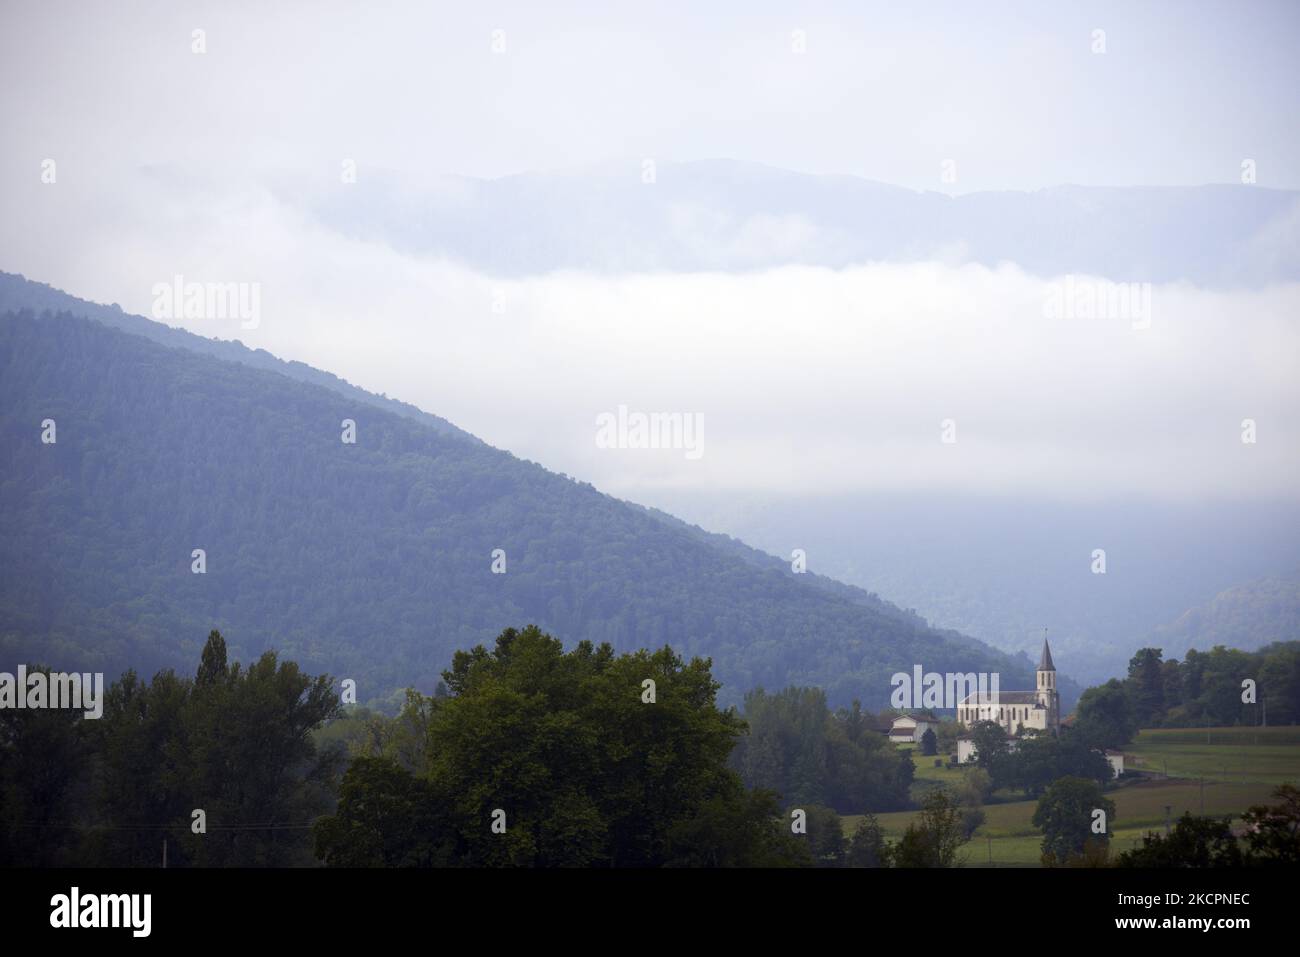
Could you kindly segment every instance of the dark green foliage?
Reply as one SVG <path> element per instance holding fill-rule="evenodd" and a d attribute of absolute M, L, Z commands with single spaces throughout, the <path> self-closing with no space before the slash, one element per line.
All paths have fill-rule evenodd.
<path fill-rule="evenodd" d="M 314 830 L 317 855 L 332 867 L 429 867 L 450 865 L 457 857 L 455 842 L 449 839 L 452 824 L 447 810 L 448 800 L 425 779 L 419 778 L 389 759 L 357 757 L 342 778 L 337 813 L 318 822 Z"/>
<path fill-rule="evenodd" d="M 788 806 L 825 805 L 845 814 L 906 808 L 912 766 L 883 735 L 868 728 L 874 719 L 863 716 L 860 709 L 831 713 L 821 689 L 792 687 L 771 695 L 759 688 L 745 695 L 743 714 L 749 732 L 738 741 L 730 762 L 747 786 L 774 790 Z"/>
<path fill-rule="evenodd" d="M 226 661 L 224 638 L 214 630 L 205 644 L 197 677 L 191 681 L 163 671 L 147 684 L 129 671 L 105 690 L 104 716 L 94 721 L 68 710 L 0 710 L 0 863 L 11 865 L 69 865 L 158 866 L 166 838 L 169 866 L 281 866 L 311 862 L 306 826 L 330 804 L 340 761 L 334 752 L 318 752 L 311 734 L 338 711 L 338 697 L 328 677 L 311 678 L 269 651 L 247 669 Z M 207 834 L 194 834 L 191 827 L 195 808 L 206 812 Z"/>
<path fill-rule="evenodd" d="M 84 318 L 17 313 L 0 318 L 0 652 L 9 660 L 40 660 L 67 671 L 192 669 L 202 636 L 214 625 L 238 639 L 229 654 L 248 661 L 272 646 L 313 673 L 326 672 L 357 679 L 360 702 L 377 704 L 404 687 L 431 689 L 453 651 L 493 638 L 503 621 L 532 620 L 571 641 L 609 642 L 617 651 L 673 644 L 682 654 L 712 657 L 729 703 L 753 686 L 783 687 L 793 678 L 823 687 L 831 703 L 887 703 L 890 675 L 920 660 L 941 671 L 1000 671 L 1004 681 L 1029 680 L 1030 667 L 959 634 L 930 629 L 919 619 L 867 593 L 811 574 L 797 575 L 783 562 L 545 470 L 336 380 L 311 384 L 301 369 L 137 321 L 132 328 L 185 347 L 172 349 Z M 58 444 L 40 443 L 40 422 L 57 420 Z M 191 550 L 206 549 L 207 574 L 190 574 Z M 357 421 L 357 444 L 341 443 L 340 422 Z M 507 574 L 491 574 L 491 553 L 506 550 Z M 225 361 L 190 349 L 247 357 L 249 363 Z"/>
<path fill-rule="evenodd" d="M 993 789 L 1013 788 L 1023 791 L 1027 797 L 1038 797 L 1053 781 L 1063 777 L 1084 777 L 1103 786 L 1112 780 L 1112 771 L 1104 755 L 1088 735 L 1067 729 L 1060 735 L 1033 730 L 1023 733 L 1013 742 L 995 721 L 978 721 L 972 726 L 971 735 L 975 747 L 977 768 L 988 775 L 989 786 Z"/>
<path fill-rule="evenodd" d="M 986 817 L 983 807 L 969 806 L 963 806 L 960 811 L 961 834 L 964 840 L 970 840 L 976 830 L 985 823 Z"/>
<path fill-rule="evenodd" d="M 616 656 L 612 647 L 581 642 L 567 654 L 559 641 L 531 626 L 502 632 L 491 651 L 481 646 L 455 655 L 443 678 L 449 694 L 440 698 L 412 697 L 394 732 L 378 735 L 378 751 L 392 751 L 412 728 L 423 734 L 426 744 L 410 770 L 388 757 L 356 764 L 348 772 L 337 814 L 316 826 L 316 853 L 330 865 L 454 864 L 472 866 L 752 866 L 811 862 L 810 850 L 783 828 L 773 794 L 747 790 L 725 761 L 744 726 L 732 711 L 720 711 L 715 705 L 716 686 L 705 660 L 684 661 L 669 649 Z M 428 825 L 413 829 L 408 818 L 421 800 L 436 805 L 422 810 Z M 504 811 L 504 832 L 492 829 L 495 813 Z M 653 681 L 654 702 L 648 700 L 647 680 Z"/>
<path fill-rule="evenodd" d="M 1136 720 L 1140 726 L 1151 726 L 1153 721 L 1164 712 L 1165 704 L 1164 687 L 1165 681 L 1161 666 L 1161 653 L 1160 649 L 1142 648 L 1130 660 L 1128 668 L 1128 684 Z"/>
<path fill-rule="evenodd" d="M 1009 749 L 1010 744 L 1005 731 L 997 722 L 985 720 L 975 721 L 971 728 L 970 735 L 976 751 L 975 760 L 980 768 L 984 769 L 992 779 L 994 788 L 1006 787 L 1011 779 L 1012 771 L 1008 763 Z"/>
<path fill-rule="evenodd" d="M 830 808 L 818 805 L 810 805 L 803 809 L 806 814 L 806 840 L 809 852 L 817 867 L 838 867 L 843 865 L 846 852 L 846 845 L 840 815 Z"/>
<path fill-rule="evenodd" d="M 1080 697 L 1074 731 L 1098 747 L 1118 749 L 1133 739 L 1139 728 L 1127 684 L 1117 679 L 1112 679 L 1102 685 L 1085 690 Z"/>
<path fill-rule="evenodd" d="M 77 863 L 74 851 L 79 836 L 77 812 L 90 789 L 86 777 L 69 771 L 86 767 L 90 748 L 83 712 L 49 708 L 30 710 L 0 709 L 0 865 L 63 866 Z M 49 668 L 31 666 L 28 675 L 39 671 L 48 674 Z"/>
<path fill-rule="evenodd" d="M 849 842 L 845 857 L 845 866 L 857 868 L 877 868 L 890 866 L 890 849 L 883 836 L 883 831 L 874 815 L 867 813 L 859 823 Z"/>
<path fill-rule="evenodd" d="M 935 756 L 938 752 L 938 741 L 937 736 L 933 728 L 927 728 L 921 738 L 922 752 L 923 756 Z"/>
<path fill-rule="evenodd" d="M 1002 763 L 1003 777 L 998 780 L 998 786 L 1018 788 L 1029 798 L 1040 796 L 1053 782 L 1066 777 L 1083 778 L 1103 786 L 1112 780 L 1113 772 L 1105 756 L 1080 735 L 1068 732 L 1058 737 L 1048 734 L 1028 734 L 1019 739 L 1016 749 L 1004 758 Z"/>
<path fill-rule="evenodd" d="M 814 864 L 807 844 L 791 833 L 788 823 L 779 818 L 779 808 L 773 794 L 762 790 L 746 790 L 734 779 L 724 786 L 723 792 L 709 799 L 671 829 L 667 867 L 805 867 Z"/>
<path fill-rule="evenodd" d="M 1238 843 L 1231 830 L 1230 818 L 1194 817 L 1188 811 L 1174 826 L 1168 836 L 1149 832 L 1142 838 L 1142 846 L 1120 854 L 1117 863 L 1119 867 L 1136 868 L 1209 868 L 1242 866 L 1243 858 Z"/>
<path fill-rule="evenodd" d="M 1257 863 L 1291 865 L 1300 864 L 1300 789 L 1290 784 L 1283 784 L 1274 791 L 1274 797 L 1279 799 L 1280 804 L 1268 806 L 1253 806 L 1242 816 L 1248 828 L 1246 838 L 1252 860 Z"/>
<path fill-rule="evenodd" d="M 947 868 L 957 864 L 957 850 L 969 839 L 963 828 L 962 812 L 944 788 L 932 790 L 926 797 L 917 821 L 909 826 L 898 843 L 893 846 L 891 855 L 893 866 L 905 868 Z"/>
<path fill-rule="evenodd" d="M 1101 786 L 1094 780 L 1076 777 L 1062 777 L 1052 783 L 1040 799 L 1032 820 L 1033 825 L 1043 831 L 1042 854 L 1044 865 L 1064 864 L 1084 854 L 1089 842 L 1097 843 L 1106 841 L 1115 816 L 1115 804 L 1103 795 Z M 1106 834 L 1093 833 L 1095 810 L 1104 810 L 1106 817 Z"/>
<path fill-rule="evenodd" d="M 915 778 L 915 763 L 912 757 L 911 749 L 903 749 L 899 752 L 900 758 L 894 781 L 894 786 L 900 794 L 909 794 Z"/>
<path fill-rule="evenodd" d="M 1300 642 L 1290 641 L 1270 644 L 1252 653 L 1216 646 L 1208 652 L 1188 651 L 1184 661 L 1162 661 L 1159 648 L 1143 648 L 1131 659 L 1128 678 L 1087 689 L 1080 698 L 1075 729 L 1099 747 L 1119 748 L 1132 739 L 1140 727 L 1213 727 L 1263 724 L 1266 703 L 1269 724 L 1287 724 L 1300 720 Z M 1244 679 L 1256 682 L 1256 702 L 1242 701 Z"/>

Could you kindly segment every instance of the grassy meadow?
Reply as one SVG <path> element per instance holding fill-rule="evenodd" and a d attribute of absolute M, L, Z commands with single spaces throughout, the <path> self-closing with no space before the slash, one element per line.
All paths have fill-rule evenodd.
<path fill-rule="evenodd" d="M 1273 788 L 1284 782 L 1300 783 L 1300 727 L 1143 730 L 1125 750 L 1127 771 L 1141 772 L 1141 777 L 1116 784 L 1107 794 L 1117 807 L 1112 823 L 1112 853 L 1117 853 L 1139 844 L 1143 833 L 1163 828 L 1167 805 L 1171 821 L 1185 813 L 1230 816 L 1238 823 L 1241 813 L 1253 804 L 1270 803 Z M 968 866 L 1039 866 L 1041 833 L 1030 824 L 1037 802 L 1018 799 L 1018 792 L 998 792 L 985 807 L 986 820 L 959 854 Z M 912 797 L 921 798 L 927 789 L 959 782 L 965 770 L 933 766 L 934 758 L 926 758 L 917 749 L 912 752 L 917 767 Z M 908 811 L 876 815 L 889 840 L 897 840 L 918 812 Z M 843 818 L 846 837 L 852 834 L 860 818 L 852 814 Z"/>

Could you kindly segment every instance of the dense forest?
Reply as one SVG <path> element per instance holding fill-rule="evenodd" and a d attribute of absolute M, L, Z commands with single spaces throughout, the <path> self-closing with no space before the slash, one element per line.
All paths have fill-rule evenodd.
<path fill-rule="evenodd" d="M 1001 673 L 1004 688 L 1030 681 L 1032 666 L 955 632 L 941 631 L 866 592 L 792 569 L 783 561 L 628 503 L 411 415 L 324 385 L 178 348 L 71 315 L 17 313 L 0 316 L 0 646 L 6 657 L 80 671 L 183 669 L 212 625 L 238 638 L 232 653 L 248 659 L 273 646 L 308 670 L 357 680 L 360 701 L 395 708 L 405 686 L 431 690 L 452 651 L 491 639 L 502 621 L 533 621 L 570 641 L 609 642 L 617 651 L 663 645 L 712 659 L 727 704 L 755 686 L 817 685 L 837 707 L 856 698 L 877 709 L 887 704 L 891 674 L 922 662 L 927 670 Z M 343 420 L 355 422 L 355 444 L 345 441 Z"/>

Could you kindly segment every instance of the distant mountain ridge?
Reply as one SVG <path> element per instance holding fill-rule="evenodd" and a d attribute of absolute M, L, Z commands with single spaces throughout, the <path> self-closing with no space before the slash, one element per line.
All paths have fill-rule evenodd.
<path fill-rule="evenodd" d="M 1190 647 L 1205 652 L 1218 644 L 1251 652 L 1274 642 L 1293 641 L 1300 637 L 1300 579 L 1266 578 L 1225 589 L 1208 602 L 1190 609 L 1174 621 L 1155 628 L 1146 645 L 1161 648 L 1166 659 L 1183 657 Z"/>
<path fill-rule="evenodd" d="M 431 688 L 455 649 L 489 640 L 504 627 L 534 621 L 567 641 L 611 641 L 618 649 L 669 644 L 682 653 L 712 656 L 727 702 L 754 686 L 819 685 L 835 703 L 887 704 L 890 674 L 921 664 L 929 671 L 1000 671 L 1004 685 L 1029 680 L 1033 665 L 952 631 L 939 631 L 868 592 L 812 575 L 797 575 L 781 560 L 606 494 L 490 447 L 442 420 L 302 365 L 175 330 L 5 275 L 0 287 L 0 455 L 0 648 L 6 658 L 82 670 L 189 668 L 209 627 L 227 632 L 236 657 L 275 647 L 307 668 L 358 679 L 361 700 L 382 699 L 403 686 Z M 340 424 L 347 417 L 357 421 L 357 444 L 341 443 Z M 40 422 L 57 421 L 57 443 L 41 444 Z M 205 574 L 191 573 L 195 548 L 205 549 Z M 509 562 L 505 575 L 490 571 L 498 547 Z M 52 305 L 72 311 L 37 314 L 29 309 Z"/>
<path fill-rule="evenodd" d="M 1142 500 L 1066 503 L 997 495 L 929 496 L 923 492 L 819 497 L 777 496 L 747 502 L 720 494 L 682 490 L 660 502 L 670 512 L 708 528 L 724 528 L 760 549 L 776 553 L 797 545 L 807 551 L 810 566 L 838 581 L 871 588 L 904 608 L 914 609 L 934 626 L 956 630 L 1012 653 L 1036 654 L 1047 626 L 1060 666 L 1090 685 L 1124 674 L 1133 652 L 1155 640 L 1151 632 L 1237 583 L 1286 575 L 1300 565 L 1300 545 L 1295 541 L 1300 505 L 1262 500 L 1231 502 L 1156 503 Z M 1106 544 L 1111 564 L 1105 577 L 1089 573 L 1088 557 L 1098 541 Z"/>
<path fill-rule="evenodd" d="M 319 222 L 347 235 L 388 244 L 404 252 L 442 256 L 492 274 L 519 276 L 569 269 L 616 273 L 761 269 L 796 264 L 838 268 L 870 262 L 939 261 L 997 266 L 1009 262 L 1038 277 L 1085 273 L 1119 281 L 1170 282 L 1185 280 L 1205 286 L 1237 286 L 1300 280 L 1300 193 L 1250 185 L 1217 184 L 1192 187 L 1093 187 L 1069 185 L 1029 192 L 983 192 L 960 195 L 916 191 L 850 176 L 818 176 L 733 160 L 666 162 L 622 160 L 578 170 L 523 174 L 488 180 L 451 176 L 419 177 L 372 169 L 353 185 L 311 205 Z"/>

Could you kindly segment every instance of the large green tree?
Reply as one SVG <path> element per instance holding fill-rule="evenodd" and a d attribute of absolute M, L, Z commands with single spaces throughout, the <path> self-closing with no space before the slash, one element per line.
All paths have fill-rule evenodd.
<path fill-rule="evenodd" d="M 957 864 L 957 850 L 969 838 L 963 826 L 963 817 L 961 809 L 945 789 L 939 788 L 930 792 L 924 800 L 921 811 L 892 850 L 892 862 L 896 867 L 911 868 L 945 868 Z"/>
<path fill-rule="evenodd" d="M 995 789 L 1009 785 L 1010 767 L 1008 763 L 1010 752 L 1010 744 L 1006 732 L 996 721 L 981 720 L 974 723 L 970 733 L 972 742 L 975 748 L 975 759 L 978 765 L 988 773 Z"/>
<path fill-rule="evenodd" d="M 1136 735 L 1139 725 L 1134 709 L 1129 688 L 1118 679 L 1111 679 L 1105 684 L 1087 689 L 1080 697 L 1074 731 L 1095 746 L 1106 748 L 1121 748 Z"/>
<path fill-rule="evenodd" d="M 491 651 L 482 646 L 457 654 L 443 676 L 447 697 L 411 700 L 401 722 L 424 724 L 425 747 L 403 749 L 423 760 L 413 771 L 445 805 L 440 846 L 414 856 L 477 866 L 641 866 L 807 862 L 811 858 L 780 825 L 773 795 L 746 790 L 726 759 L 745 727 L 734 712 L 716 707 L 717 686 L 707 660 L 684 661 L 669 648 L 617 655 L 610 646 L 582 642 L 566 653 L 560 641 L 532 626 L 502 631 Z M 324 821 L 316 830 L 318 854 L 329 863 L 397 859 L 402 841 L 387 832 L 401 824 L 373 814 L 373 800 L 342 801 L 336 821 Z M 395 774 L 391 767 L 358 770 L 358 788 L 379 776 Z M 389 745 L 407 734 L 378 737 Z"/>
<path fill-rule="evenodd" d="M 1097 781 L 1078 777 L 1063 777 L 1051 784 L 1040 799 L 1032 819 L 1033 825 L 1043 831 L 1042 857 L 1045 864 L 1064 864 L 1084 854 L 1089 845 L 1107 842 L 1115 814 L 1115 804 L 1105 797 Z M 1097 828 L 1102 822 L 1105 828 L 1099 832 Z M 1104 818 L 1097 815 L 1098 811 L 1104 812 Z"/>
<path fill-rule="evenodd" d="M 1148 726 L 1163 713 L 1165 705 L 1164 687 L 1165 683 L 1162 671 L 1161 648 L 1142 648 L 1129 661 L 1128 676 L 1132 689 L 1132 696 L 1136 718 L 1141 726 Z"/>

